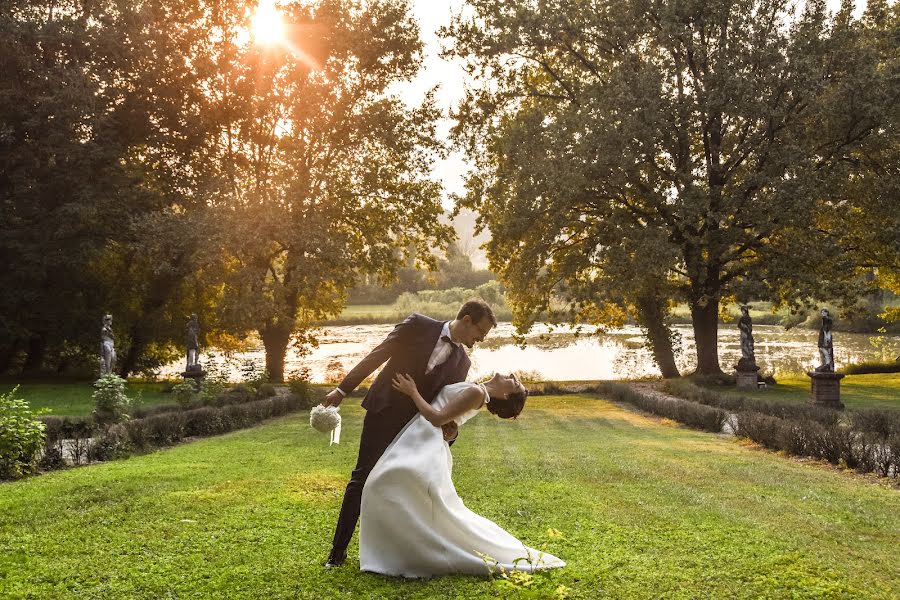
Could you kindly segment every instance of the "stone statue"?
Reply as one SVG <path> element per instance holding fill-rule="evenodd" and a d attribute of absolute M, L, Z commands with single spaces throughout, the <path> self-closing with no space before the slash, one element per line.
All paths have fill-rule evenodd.
<path fill-rule="evenodd" d="M 749 314 L 749 306 L 742 306 L 741 309 L 742 316 L 738 319 L 738 327 L 740 331 L 740 343 L 742 356 L 738 364 L 738 370 L 754 370 L 756 366 L 755 359 L 755 350 L 754 339 L 752 333 L 752 320 Z"/>
<path fill-rule="evenodd" d="M 187 360 L 186 371 L 200 370 L 199 363 L 199 333 L 200 329 L 198 320 L 198 316 L 195 312 L 191 316 L 187 326 Z"/>
<path fill-rule="evenodd" d="M 824 373 L 831 373 L 835 372 L 834 363 L 832 333 L 832 327 L 833 321 L 827 309 L 822 309 L 821 313 L 822 321 L 818 339 L 818 348 L 822 364 L 815 368 L 815 372 Z"/>
<path fill-rule="evenodd" d="M 112 374 L 115 366 L 116 358 L 114 346 L 114 336 L 112 328 L 112 314 L 103 315 L 101 331 L 101 343 L 100 372 L 101 376 Z"/>

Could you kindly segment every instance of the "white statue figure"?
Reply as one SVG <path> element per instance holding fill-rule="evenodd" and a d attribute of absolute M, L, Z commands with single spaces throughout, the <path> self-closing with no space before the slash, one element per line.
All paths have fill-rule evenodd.
<path fill-rule="evenodd" d="M 822 323 L 818 340 L 818 348 L 822 364 L 815 369 L 816 372 L 834 372 L 834 362 L 832 332 L 832 326 L 833 322 L 827 309 L 822 309 L 821 313 L 822 319 Z"/>
<path fill-rule="evenodd" d="M 101 343 L 100 372 L 101 376 L 112 374 L 115 366 L 116 356 L 114 346 L 114 336 L 112 328 L 112 316 L 109 314 L 105 314 L 102 320 L 101 335 Z"/>
<path fill-rule="evenodd" d="M 752 333 L 752 320 L 749 314 L 749 306 L 741 306 L 742 315 L 738 322 L 738 327 L 740 331 L 740 344 L 742 356 L 740 360 L 740 365 L 755 366 L 755 348 L 754 339 Z"/>
<path fill-rule="evenodd" d="M 200 326 L 199 328 L 198 314 L 192 314 L 187 326 L 187 360 L 186 371 L 198 370 L 199 350 L 199 336 Z"/>

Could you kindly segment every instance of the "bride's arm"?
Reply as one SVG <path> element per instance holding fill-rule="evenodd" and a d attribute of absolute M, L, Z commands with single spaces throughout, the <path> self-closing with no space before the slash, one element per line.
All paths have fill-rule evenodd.
<path fill-rule="evenodd" d="M 474 386 L 453 398 L 441 409 L 436 409 L 424 400 L 419 392 L 413 379 L 405 374 L 396 374 L 392 383 L 394 388 L 410 396 L 421 414 L 434 426 L 439 427 L 452 421 L 469 410 L 480 407 L 483 400 L 483 395 L 480 389 Z"/>

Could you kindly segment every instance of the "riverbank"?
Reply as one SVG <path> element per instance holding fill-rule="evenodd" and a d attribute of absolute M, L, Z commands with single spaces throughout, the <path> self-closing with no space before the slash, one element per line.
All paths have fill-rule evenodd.
<path fill-rule="evenodd" d="M 322 326 L 349 325 L 393 324 L 401 321 L 412 312 L 426 314 L 436 319 L 447 320 L 455 318 L 458 304 L 445 304 L 429 302 L 418 305 L 403 304 L 373 305 L 348 305 L 338 318 L 321 321 Z M 815 311 L 800 315 L 792 315 L 786 306 L 774 311 L 770 302 L 756 302 L 751 304 L 750 315 L 755 325 L 774 325 L 807 329 L 819 329 L 818 319 Z M 884 323 L 875 317 L 856 320 L 837 320 L 834 326 L 834 332 L 845 332 L 879 334 L 879 328 L 884 327 L 887 333 L 900 333 L 900 322 Z M 685 304 L 679 304 L 672 309 L 670 321 L 674 325 L 688 325 L 692 323 L 689 306 Z M 721 325 L 734 325 L 740 317 L 740 308 L 736 305 L 729 305 L 726 310 L 727 318 L 719 321 Z M 493 308 L 499 321 L 512 321 L 512 314 L 504 303 Z"/>

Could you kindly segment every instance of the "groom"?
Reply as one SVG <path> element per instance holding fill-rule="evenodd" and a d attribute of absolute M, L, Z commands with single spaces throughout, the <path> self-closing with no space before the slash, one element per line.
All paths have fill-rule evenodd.
<path fill-rule="evenodd" d="M 464 303 L 453 321 L 442 322 L 414 313 L 397 326 L 375 349 L 350 371 L 337 388 L 328 394 L 324 401 L 324 406 L 338 406 L 346 395 L 383 363 L 387 362 L 368 391 L 362 403 L 367 412 L 364 419 L 357 463 L 346 488 L 330 554 L 325 566 L 331 568 L 341 566 L 346 558 L 346 551 L 359 518 L 362 490 L 369 473 L 395 437 L 418 412 L 412 398 L 392 388 L 394 374 L 405 373 L 411 375 L 425 400 L 431 403 L 443 386 L 465 380 L 471 363 L 461 344 L 470 347 L 483 340 L 497 323 L 490 307 L 479 298 Z M 444 426 L 444 437 L 452 442 L 457 434 L 455 422 Z"/>

